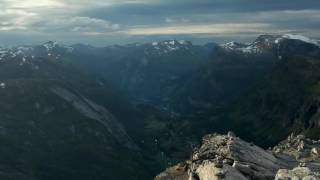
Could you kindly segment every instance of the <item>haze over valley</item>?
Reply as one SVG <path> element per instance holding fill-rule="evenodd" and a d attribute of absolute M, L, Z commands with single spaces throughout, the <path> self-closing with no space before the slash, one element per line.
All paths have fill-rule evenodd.
<path fill-rule="evenodd" d="M 218 180 L 320 179 L 320 36 L 319 31 L 320 3 L 315 1 L 292 1 L 202 0 L 169 1 L 148 0 L 95 1 L 52 0 L 36 1 L 0 0 L 0 179 L 9 180 L 150 180 Z"/>

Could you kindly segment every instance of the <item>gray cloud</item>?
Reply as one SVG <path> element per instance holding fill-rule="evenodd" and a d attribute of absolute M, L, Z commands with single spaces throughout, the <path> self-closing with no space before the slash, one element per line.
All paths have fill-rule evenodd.
<path fill-rule="evenodd" d="M 83 42 L 97 45 L 130 43 L 136 41 L 150 41 L 162 39 L 182 38 L 198 42 L 211 41 L 225 41 L 234 38 L 234 40 L 248 41 L 259 34 L 268 33 L 299 33 L 317 38 L 320 37 L 320 1 L 311 0 L 195 0 L 79 0 L 0 0 L 0 44 L 8 44 L 22 42 L 36 43 L 50 39 L 73 43 Z"/>

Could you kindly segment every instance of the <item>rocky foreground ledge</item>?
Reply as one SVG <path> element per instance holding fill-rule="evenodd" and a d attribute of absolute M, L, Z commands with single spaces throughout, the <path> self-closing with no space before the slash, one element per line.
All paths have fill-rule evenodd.
<path fill-rule="evenodd" d="M 320 180 L 320 142 L 306 138 L 302 135 L 294 136 L 290 136 L 272 149 L 265 150 L 251 143 L 246 142 L 230 132 L 226 135 L 213 134 L 205 136 L 202 141 L 202 145 L 192 153 L 191 159 L 168 169 L 156 177 L 155 180 L 275 180 Z"/>

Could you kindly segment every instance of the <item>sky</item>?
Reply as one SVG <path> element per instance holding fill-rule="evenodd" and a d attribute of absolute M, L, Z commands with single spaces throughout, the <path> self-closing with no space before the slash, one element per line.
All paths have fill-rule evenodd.
<path fill-rule="evenodd" d="M 69 44 L 81 43 L 102 46 L 114 44 L 124 44 L 138 42 L 148 42 L 172 39 L 180 39 L 189 40 L 195 43 L 217 42 L 221 43 L 233 40 L 243 42 L 251 41 L 260 34 L 283 34 L 288 33 L 299 34 L 314 38 L 320 39 L 320 0 L 0 0 L 0 45 L 37 44 L 52 40 Z"/>

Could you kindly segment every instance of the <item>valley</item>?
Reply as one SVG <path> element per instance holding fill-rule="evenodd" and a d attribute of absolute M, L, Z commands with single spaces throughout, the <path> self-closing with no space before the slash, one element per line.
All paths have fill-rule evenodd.
<path fill-rule="evenodd" d="M 189 158 L 191 152 L 200 145 L 201 138 L 207 134 L 232 131 L 245 140 L 266 148 L 276 145 L 292 133 L 299 134 L 312 138 L 320 138 L 319 104 L 320 60 L 320 41 L 301 36 L 285 34 L 287 35 L 261 35 L 252 42 L 244 43 L 231 42 L 226 44 L 210 43 L 203 45 L 195 45 L 188 41 L 173 40 L 102 47 L 79 44 L 68 46 L 53 42 L 35 45 L 0 48 L 0 134 L 1 143 L 0 179 L 42 180 L 101 179 L 120 180 L 151 179 L 166 168 Z"/>

